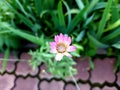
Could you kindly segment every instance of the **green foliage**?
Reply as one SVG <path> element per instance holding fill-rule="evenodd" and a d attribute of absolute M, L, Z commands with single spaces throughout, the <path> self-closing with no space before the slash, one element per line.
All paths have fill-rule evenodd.
<path fill-rule="evenodd" d="M 7 4 L 4 4 L 1 0 L 0 3 L 1 6 L 0 11 L 1 11 L 0 18 L 0 43 L 1 41 L 0 46 L 0 50 L 5 50 L 3 48 L 5 47 L 3 46 L 14 48 L 15 49 L 19 47 L 19 43 L 18 45 L 19 41 L 20 40 L 16 40 L 18 39 L 16 35 L 12 34 L 10 30 L 9 29 L 10 27 L 11 29 L 10 24 L 12 24 L 14 18 L 14 14 L 11 9 L 8 9 L 10 8 L 5 5 Z"/>
<path fill-rule="evenodd" d="M 111 7 L 112 5 L 112 1 L 114 0 L 108 0 L 107 6 L 106 7 L 103 13 L 102 18 L 99 25 L 97 35 L 98 40 L 101 36 L 103 32 L 103 30 L 105 26 L 106 22 L 108 18 L 107 18 Z"/>
<path fill-rule="evenodd" d="M 30 55 L 32 55 L 32 58 L 29 62 L 33 69 L 34 70 L 42 63 L 44 63 L 46 65 L 47 69 L 46 71 L 49 72 L 57 77 L 65 78 L 67 76 L 71 76 L 70 72 L 72 72 L 73 75 L 77 73 L 76 69 L 72 67 L 74 66 L 73 65 L 77 64 L 75 62 L 75 60 L 74 62 L 72 58 L 65 57 L 65 55 L 61 61 L 56 61 L 54 57 L 56 56 L 52 54 L 49 52 L 49 46 L 48 42 L 45 43 L 43 43 L 45 44 L 41 46 L 40 49 L 37 50 L 33 52 L 34 51 L 30 51 Z"/>
<path fill-rule="evenodd" d="M 90 58 L 90 61 L 89 61 L 91 69 L 94 69 L 95 67 L 94 63 Z"/>
<path fill-rule="evenodd" d="M 0 9 L 0 13 L 1 11 L 0 16 L 0 21 L 2 21 L 11 22 L 13 19 L 15 14 L 13 13 L 11 9 L 10 10 L 8 6 L 7 8 L 7 5 L 1 1 L 0 2 L 0 7 L 1 5 Z"/>
<path fill-rule="evenodd" d="M 120 55 L 117 55 L 117 63 L 116 61 L 114 71 L 117 71 L 118 68 L 119 70 L 120 66 Z"/>
<path fill-rule="evenodd" d="M 2 66 L 2 72 L 4 72 L 6 67 L 9 55 L 10 51 L 8 47 L 5 52 L 4 58 Z"/>

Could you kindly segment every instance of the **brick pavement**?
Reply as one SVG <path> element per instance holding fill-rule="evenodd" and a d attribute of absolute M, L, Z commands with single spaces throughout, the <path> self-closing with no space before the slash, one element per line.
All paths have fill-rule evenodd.
<path fill-rule="evenodd" d="M 31 57 L 31 56 L 26 53 L 22 53 L 20 57 L 20 59 L 24 59 L 26 60 L 25 62 L 21 61 L 13 62 L 9 61 L 6 68 L 5 72 L 3 73 L 0 72 L 0 90 L 77 90 L 74 83 L 71 78 L 66 78 L 66 80 L 59 79 L 55 77 L 48 73 L 44 72 L 45 67 L 44 64 L 39 67 L 34 71 L 33 72 L 30 66 L 29 66 L 27 62 Z M 120 72 L 118 72 L 114 73 L 114 68 L 115 58 L 111 58 L 97 59 L 94 60 L 95 68 L 96 69 L 91 70 L 90 67 L 89 62 L 89 58 L 78 58 L 80 59 L 76 59 L 77 65 L 78 66 L 74 66 L 78 69 L 78 73 L 79 74 L 75 75 L 75 79 L 76 79 L 81 90 L 120 90 Z M 12 53 L 9 58 L 17 59 L 16 58 Z M 3 58 L 4 54 L 0 54 L 0 58 Z M 0 61 L 0 69 L 1 67 L 2 61 L 1 63 Z"/>

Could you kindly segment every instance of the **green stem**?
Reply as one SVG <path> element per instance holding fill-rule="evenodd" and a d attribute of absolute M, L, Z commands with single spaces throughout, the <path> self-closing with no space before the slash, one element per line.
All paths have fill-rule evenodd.
<path fill-rule="evenodd" d="M 26 61 L 28 60 L 22 59 L 11 59 L 13 58 L 9 59 L 11 58 L 8 59 L 0 58 L 0 61 L 2 61 L 6 60 L 7 62 L 7 60 L 11 62 L 20 61 Z"/>
<path fill-rule="evenodd" d="M 70 69 L 70 75 L 71 75 L 76 87 L 77 87 L 77 90 L 81 90 L 80 89 L 78 85 L 77 82 L 72 73 Z"/>

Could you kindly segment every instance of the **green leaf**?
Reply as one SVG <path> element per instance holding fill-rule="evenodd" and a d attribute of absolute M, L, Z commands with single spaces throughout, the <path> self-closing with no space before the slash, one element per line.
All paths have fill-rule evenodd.
<path fill-rule="evenodd" d="M 114 70 L 116 73 L 117 70 L 120 66 L 120 55 L 118 53 L 117 57 L 117 61 L 116 61 Z"/>
<path fill-rule="evenodd" d="M 95 15 L 93 13 L 90 17 L 85 20 L 85 24 L 84 22 L 83 28 L 86 28 L 88 24 L 92 21 Z"/>
<path fill-rule="evenodd" d="M 107 41 L 113 39 L 118 36 L 120 35 L 120 27 L 118 28 L 111 33 L 106 36 L 101 40 L 103 41 Z"/>
<path fill-rule="evenodd" d="M 70 53 L 72 54 L 72 56 L 76 57 L 80 57 L 80 53 L 74 52 Z"/>
<path fill-rule="evenodd" d="M 79 44 L 74 44 L 72 45 L 76 46 L 76 48 L 82 51 L 84 50 L 83 46 Z"/>
<path fill-rule="evenodd" d="M 83 9 L 84 8 L 84 4 L 83 4 L 82 0 L 75 0 L 79 8 L 79 9 Z"/>
<path fill-rule="evenodd" d="M 85 30 L 82 30 L 78 35 L 76 39 L 77 42 L 81 41 L 83 38 L 85 34 Z"/>
<path fill-rule="evenodd" d="M 70 13 L 73 14 L 77 14 L 81 11 L 78 9 L 70 9 Z M 67 13 L 66 11 L 65 16 L 68 15 L 68 11 Z"/>
<path fill-rule="evenodd" d="M 98 2 L 100 0 L 92 0 L 92 2 L 90 2 L 90 4 L 88 8 L 87 7 L 87 12 L 88 14 L 91 10 L 92 12 L 92 10 Z"/>
<path fill-rule="evenodd" d="M 62 1 L 59 1 L 58 6 L 58 14 L 59 22 L 60 26 L 61 26 L 65 28 L 65 21 L 63 11 L 62 5 Z"/>
<path fill-rule="evenodd" d="M 68 5 L 64 0 L 63 3 L 65 6 L 67 10 L 68 19 L 68 23 L 67 28 L 69 27 L 71 20 L 71 13 L 70 9 Z"/>
<path fill-rule="evenodd" d="M 96 35 L 99 40 L 101 36 L 102 36 L 103 32 L 107 19 L 108 14 L 110 10 L 112 3 L 113 0 L 108 0 L 107 6 L 106 7 L 103 13 L 102 18 L 99 25 L 97 33 L 97 35 Z"/>
<path fill-rule="evenodd" d="M 7 64 L 10 51 L 8 47 L 5 52 L 4 59 L 2 65 L 2 72 L 4 72 Z"/>
<path fill-rule="evenodd" d="M 33 22 L 27 17 L 18 12 L 17 10 L 6 1 L 4 0 L 3 2 L 10 8 L 14 11 L 12 12 L 15 12 L 23 22 L 24 23 L 30 28 L 32 29 L 34 26 Z"/>
<path fill-rule="evenodd" d="M 56 13 L 51 13 L 53 23 L 56 29 L 57 27 L 58 29 L 59 23 L 59 21 L 57 16 Z"/>
<path fill-rule="evenodd" d="M 0 31 L 0 34 L 10 33 L 12 31 L 6 31 L 8 30 L 4 31 Z"/>
<path fill-rule="evenodd" d="M 43 44 L 43 40 L 40 40 L 44 38 L 40 38 L 32 35 L 24 32 L 18 29 L 15 29 L 8 25 L 7 24 L 6 22 L 5 24 L 0 22 L 0 25 L 2 25 L 2 27 L 6 27 L 6 31 L 9 30 L 9 31 L 14 33 L 14 34 L 19 36 L 34 43 L 38 45 L 42 45 Z M 13 44 L 15 43 L 11 43 L 12 46 L 15 46 Z M 9 45 L 8 42 L 7 43 L 6 41 L 7 45 Z M 15 40 L 14 38 L 13 40 Z M 11 38 L 11 40 L 12 40 L 12 39 Z"/>
<path fill-rule="evenodd" d="M 93 48 L 89 50 L 85 53 L 89 56 L 95 56 L 97 51 L 97 50 Z"/>
<path fill-rule="evenodd" d="M 93 70 L 95 67 L 94 63 L 90 58 L 89 62 L 90 64 L 90 68 Z"/>
<path fill-rule="evenodd" d="M 39 16 L 42 10 L 42 8 L 40 4 L 41 4 L 41 0 L 34 0 L 35 4 L 35 7 L 37 11 L 37 13 Z"/>
<path fill-rule="evenodd" d="M 93 10 L 97 10 L 102 9 L 106 7 L 106 2 L 101 2 L 97 3 L 93 9 Z"/>
<path fill-rule="evenodd" d="M 43 40 L 42 42 L 42 40 L 39 40 L 41 39 L 37 37 L 29 34 L 21 31 L 17 29 L 15 29 L 9 28 L 13 33 L 25 39 L 34 43 L 38 45 L 42 45 Z"/>
<path fill-rule="evenodd" d="M 12 47 L 10 48 L 17 49 L 20 45 L 20 40 L 19 42 L 20 39 L 14 35 L 11 35 L 9 34 L 4 36 L 3 34 L 3 36 L 4 44 L 8 47 Z"/>
<path fill-rule="evenodd" d="M 99 48 L 107 48 L 109 46 L 105 44 L 104 44 L 99 41 L 94 37 L 88 33 L 88 37 L 91 43 L 94 43 L 92 44 Z"/>
<path fill-rule="evenodd" d="M 117 2 L 115 5 L 115 1 L 113 1 L 112 10 L 111 8 L 112 11 L 111 20 L 112 18 L 111 22 L 113 23 L 117 21 L 120 17 L 119 8 L 116 6 L 118 6 Z"/>
<path fill-rule="evenodd" d="M 120 41 L 112 45 L 114 47 L 118 49 L 120 49 Z"/>
<path fill-rule="evenodd" d="M 19 1 L 20 0 L 16 0 L 17 3 L 22 12 L 27 16 L 27 12 L 25 10 L 23 6 Z"/>
<path fill-rule="evenodd" d="M 3 43 L 3 39 L 0 34 L 0 51 L 2 49 L 4 42 Z"/>
<path fill-rule="evenodd" d="M 76 15 L 75 15 L 70 24 L 66 32 L 66 33 L 70 34 L 78 24 L 79 22 L 80 24 L 80 22 L 84 17 L 85 19 L 85 12 L 86 8 L 82 9 L 84 10 L 78 11 L 80 12 Z"/>
<path fill-rule="evenodd" d="M 112 30 L 120 26 L 120 20 L 119 18 L 116 22 L 110 25 L 109 26 L 104 32 L 106 32 L 110 30 Z"/>
<path fill-rule="evenodd" d="M 37 14 L 38 16 L 43 12 L 50 11 L 48 10 L 52 11 L 50 10 L 54 7 L 55 3 L 55 0 L 43 0 L 45 1 L 41 0 L 33 0 L 35 3 L 35 10 L 37 10 Z"/>

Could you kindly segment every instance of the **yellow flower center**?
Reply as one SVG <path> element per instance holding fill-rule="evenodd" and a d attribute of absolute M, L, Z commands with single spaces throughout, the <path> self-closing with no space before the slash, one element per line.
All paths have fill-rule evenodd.
<path fill-rule="evenodd" d="M 62 43 L 58 43 L 60 44 L 57 44 L 56 51 L 57 49 L 58 53 L 64 53 L 66 50 L 66 45 Z"/>

